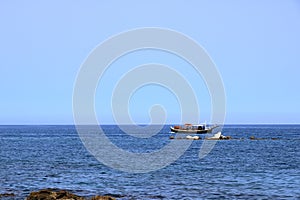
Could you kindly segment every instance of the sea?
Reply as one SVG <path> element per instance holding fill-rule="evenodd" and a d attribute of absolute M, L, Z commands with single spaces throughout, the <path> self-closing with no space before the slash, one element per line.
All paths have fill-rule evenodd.
<path fill-rule="evenodd" d="M 203 158 L 199 159 L 199 151 L 204 140 L 194 140 L 187 150 L 176 160 L 170 164 L 160 169 L 144 173 L 125 172 L 107 165 L 95 158 L 84 145 L 76 130 L 74 125 L 1 125 L 0 130 L 0 194 L 13 194 L 7 198 L 3 195 L 2 199 L 24 199 L 33 191 L 48 188 L 55 188 L 68 190 L 78 195 L 88 197 L 99 195 L 109 195 L 121 200 L 148 199 L 300 199 L 300 125 L 225 125 L 222 131 L 223 136 L 232 136 L 231 140 L 218 140 L 212 150 Z M 133 153 L 146 153 L 159 150 L 171 142 L 170 136 L 175 133 L 170 133 L 169 125 L 165 125 L 157 134 L 149 138 L 139 138 L 126 134 L 118 125 L 105 125 L 101 127 L 110 141 L 120 148 Z M 119 158 L 111 158 L 117 163 Z M 255 137 L 255 140 L 250 140 L 251 136 Z"/>

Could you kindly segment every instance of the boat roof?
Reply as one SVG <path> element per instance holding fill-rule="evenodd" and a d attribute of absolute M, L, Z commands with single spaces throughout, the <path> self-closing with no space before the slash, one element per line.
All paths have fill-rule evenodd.
<path fill-rule="evenodd" d="M 193 124 L 195 125 L 191 124 L 185 124 L 185 126 L 204 126 L 206 124 Z"/>

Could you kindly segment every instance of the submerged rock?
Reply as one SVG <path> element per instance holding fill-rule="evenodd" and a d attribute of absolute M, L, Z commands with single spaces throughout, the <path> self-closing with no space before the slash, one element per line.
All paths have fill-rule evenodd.
<path fill-rule="evenodd" d="M 256 138 L 254 136 L 250 136 L 249 140 L 250 139 L 251 140 L 255 140 Z"/>
<path fill-rule="evenodd" d="M 271 140 L 278 140 L 280 138 L 271 138 Z"/>
<path fill-rule="evenodd" d="M 13 193 L 2 193 L 1 195 L 0 193 L 0 198 L 3 197 L 12 197 L 16 195 Z"/>
<path fill-rule="evenodd" d="M 229 140 L 233 138 L 230 136 L 225 136 L 221 135 L 219 139 L 222 140 Z"/>
<path fill-rule="evenodd" d="M 267 140 L 269 138 L 257 138 L 253 136 L 252 136 L 248 139 L 253 140 Z"/>
<path fill-rule="evenodd" d="M 31 192 L 29 196 L 28 195 L 27 200 L 58 200 L 56 199 L 63 200 L 86 200 L 87 198 L 73 194 L 72 193 L 65 190 L 53 189 L 45 189 L 35 192 Z M 108 196 L 95 196 L 90 199 L 94 200 L 115 200 L 115 198 Z"/>

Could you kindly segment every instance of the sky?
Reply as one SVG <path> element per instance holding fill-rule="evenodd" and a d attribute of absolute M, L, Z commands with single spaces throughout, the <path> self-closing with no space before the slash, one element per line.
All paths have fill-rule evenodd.
<path fill-rule="evenodd" d="M 282 0 L 208 1 L 197 0 L 187 1 L 73 1 L 69 0 L 63 1 L 12 1 L 0 1 L 0 22 L 1 26 L 0 41 L 0 124 L 73 124 L 72 96 L 75 82 L 81 66 L 94 48 L 110 37 L 125 31 L 145 27 L 154 27 L 170 29 L 189 36 L 205 49 L 215 64 L 222 78 L 226 94 L 226 116 L 225 123 L 300 123 L 300 79 L 300 3 L 296 0 Z M 99 84 L 95 98 L 95 107 L 98 118 L 103 123 L 114 123 L 110 103 L 114 86 L 121 76 L 129 70 L 139 65 L 152 62 L 165 64 L 175 69 L 187 79 L 194 89 L 199 103 L 200 121 L 209 121 L 211 116 L 210 96 L 201 77 L 194 76 L 191 66 L 180 58 L 165 52 L 148 50 L 141 52 L 135 52 L 122 57 L 111 65 Z M 157 85 L 148 85 L 137 90 L 128 101 L 128 106 L 131 117 L 136 123 L 149 123 L 149 109 L 153 105 L 162 104 L 167 113 L 166 123 L 178 123 L 180 119 L 180 107 L 175 95 L 171 91 Z"/>

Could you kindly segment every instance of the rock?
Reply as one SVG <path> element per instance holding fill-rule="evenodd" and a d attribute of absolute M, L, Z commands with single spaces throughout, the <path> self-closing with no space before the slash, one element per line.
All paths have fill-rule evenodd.
<path fill-rule="evenodd" d="M 188 135 L 187 137 L 186 135 L 186 139 L 193 139 L 193 136 Z"/>
<path fill-rule="evenodd" d="M 224 136 L 219 138 L 222 140 L 229 140 L 233 138 L 230 136 Z"/>
<path fill-rule="evenodd" d="M 173 136 L 168 137 L 171 139 L 175 139 L 175 137 Z"/>
<path fill-rule="evenodd" d="M 76 195 L 64 190 L 48 189 L 44 189 L 37 192 L 31 192 L 29 196 L 28 195 L 27 200 L 54 200 L 58 199 L 65 200 L 84 200 L 84 198 Z"/>
<path fill-rule="evenodd" d="M 250 136 L 250 140 L 255 140 L 255 137 L 254 136 Z"/>
<path fill-rule="evenodd" d="M 187 137 L 186 135 L 186 139 L 197 140 L 202 139 L 198 136 L 192 136 L 188 135 Z"/>
<path fill-rule="evenodd" d="M 197 140 L 202 139 L 198 136 L 194 136 L 193 139 L 195 140 Z"/>
<path fill-rule="evenodd" d="M 267 140 L 267 138 L 257 138 L 253 136 L 252 136 L 248 139 L 253 140 Z"/>
<path fill-rule="evenodd" d="M 13 193 L 2 193 L 4 194 L 0 194 L 0 198 L 3 197 L 12 197 L 16 195 Z"/>
<path fill-rule="evenodd" d="M 65 190 L 53 189 L 45 189 L 35 192 L 31 192 L 29 196 L 28 195 L 27 200 L 58 200 L 56 199 L 63 200 L 84 200 L 87 198 L 73 194 L 72 193 Z M 91 198 L 93 199 L 91 200 L 115 200 L 115 198 L 108 196 L 95 196 Z"/>
<path fill-rule="evenodd" d="M 221 135 L 219 139 L 222 140 L 228 140 L 233 138 L 231 136 L 227 136 Z"/>

